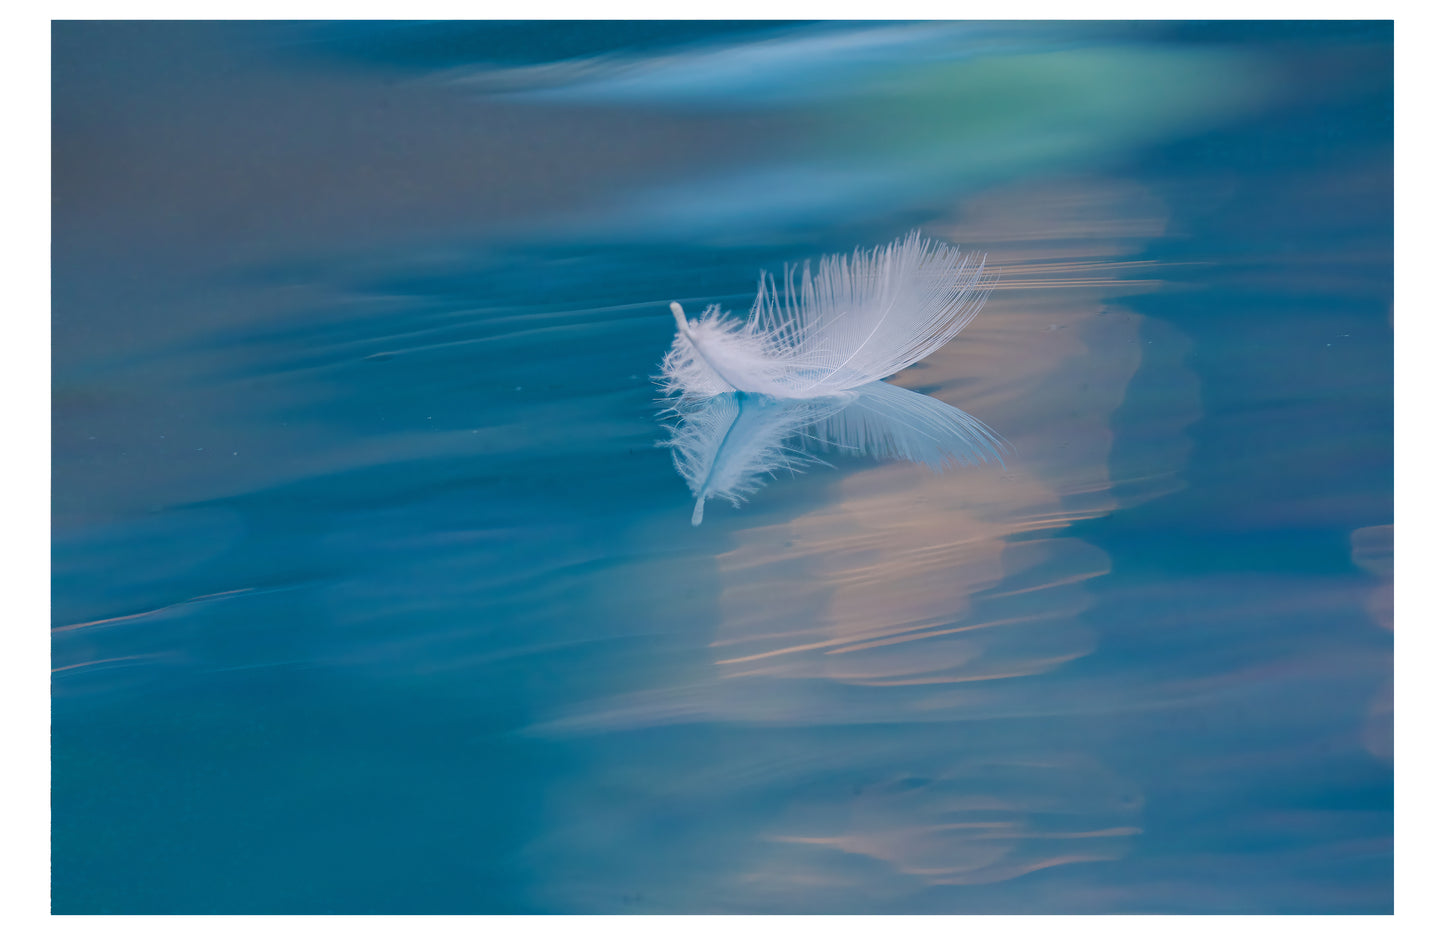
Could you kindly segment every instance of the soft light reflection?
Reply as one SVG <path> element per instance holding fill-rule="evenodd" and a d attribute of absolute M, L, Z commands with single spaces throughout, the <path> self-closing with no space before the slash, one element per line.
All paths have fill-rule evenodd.
<path fill-rule="evenodd" d="M 1100 305 L 1098 289 L 1147 289 L 1149 284 L 1117 279 L 1099 253 L 1135 248 L 1164 229 L 1157 201 L 1141 188 L 1107 183 L 998 194 L 970 206 L 948 233 L 967 242 L 1001 242 L 995 255 L 1008 285 L 960 340 L 899 377 L 899 383 L 929 389 L 941 399 L 1004 412 L 1009 425 L 1026 424 L 1010 471 L 976 471 L 963 478 L 888 466 L 846 474 L 835 486 L 835 502 L 778 525 L 738 530 L 734 548 L 717 559 L 724 584 L 716 662 L 725 677 L 822 678 L 851 684 L 896 687 L 1006 679 L 1042 674 L 1091 652 L 1094 640 L 1078 620 L 1089 601 L 1081 582 L 1109 571 L 1108 557 L 1094 547 L 1067 537 L 1036 538 L 1117 508 L 1109 419 L 1139 365 L 1138 318 Z M 1171 428 L 1177 434 L 1196 412 L 1193 381 L 1186 376 Z M 1086 266 L 1096 273 L 1089 288 L 1056 289 L 1055 276 Z M 1161 475 L 1145 486 L 1151 496 L 1172 489 L 1177 482 Z M 1090 218 L 1103 217 L 1104 238 L 1090 237 Z M 874 702 L 892 711 L 900 702 L 881 694 Z M 798 580 L 817 582 L 813 589 L 798 589 Z M 954 378 L 938 385 L 940 371 Z"/>
<path fill-rule="evenodd" d="M 727 117 L 743 94 L 762 113 L 788 118 L 751 159 L 698 183 L 661 183 L 650 190 L 620 191 L 606 210 L 609 231 L 673 231 L 720 236 L 857 212 L 860 205 L 895 208 L 921 200 L 933 207 L 940 191 L 976 191 L 1019 172 L 1095 165 L 1140 144 L 1171 139 L 1264 107 L 1272 96 L 1268 62 L 1243 50 L 1195 46 L 1159 51 L 1126 39 L 1080 47 L 1076 23 L 1060 30 L 1058 45 L 1019 45 L 1014 24 L 930 24 L 926 30 L 912 25 L 872 24 L 860 27 L 807 27 L 768 39 L 675 53 L 628 55 L 516 68 L 489 67 L 447 77 L 488 93 L 540 98 L 556 106 L 595 107 L 627 103 Z M 1019 114 L 1049 132 L 1018 133 Z M 585 228 L 598 220 L 578 215 L 575 222 Z"/>
<path fill-rule="evenodd" d="M 606 729 L 710 719 L 796 723 L 1004 716 L 987 685 L 1045 675 L 1091 653 L 1095 637 L 1079 619 L 1091 602 L 1085 582 L 1109 571 L 1109 557 L 1093 545 L 1058 533 L 1073 524 L 1179 488 L 1169 465 L 1182 465 L 1189 450 L 1183 430 L 1198 414 L 1197 382 L 1181 362 L 1187 342 L 1176 340 L 1180 362 L 1146 422 L 1157 438 L 1146 470 L 1111 461 L 1111 419 L 1141 361 L 1139 316 L 1107 304 L 1108 295 L 1154 288 L 1141 262 L 1123 259 L 1166 229 L 1160 201 L 1142 186 L 1106 180 L 1076 181 L 995 191 L 965 205 L 933 233 L 964 243 L 988 244 L 1007 285 L 959 339 L 895 381 L 986 415 L 1005 430 L 1016 449 L 1008 469 L 977 469 L 965 475 L 937 474 L 903 463 L 849 471 L 827 486 L 827 500 L 779 523 L 749 524 L 727 517 L 733 547 L 717 555 L 719 625 L 712 641 L 714 678 L 671 689 L 647 690 L 619 699 L 615 707 L 563 717 L 554 727 Z M 868 691 L 808 699 L 809 680 Z M 816 476 L 779 481 L 768 490 L 829 480 Z M 939 690 L 969 682 L 979 690 L 960 694 Z M 1169 328 L 1155 324 L 1152 341 L 1169 340 Z"/>
<path fill-rule="evenodd" d="M 751 826 L 689 831 L 709 841 L 694 865 L 653 870 L 678 884 L 714 891 L 692 875 L 721 872 L 733 900 L 756 911 L 835 900 L 840 911 L 873 907 L 921 888 L 997 882 L 1064 865 L 1118 859 L 1143 830 L 1142 796 L 1104 763 L 1061 751 L 1056 738 L 980 726 L 967 748 L 944 735 L 943 721 L 1004 725 L 1013 717 L 1089 707 L 1101 696 L 1083 680 L 1056 678 L 1095 650 L 1090 581 L 1111 571 L 1108 553 L 1067 533 L 1069 525 L 1178 488 L 1189 445 L 1182 431 L 1198 415 L 1198 384 L 1182 362 L 1187 343 L 1160 326 L 1150 332 L 1182 359 L 1145 421 L 1158 440 L 1146 467 L 1112 460 L 1112 418 L 1141 362 L 1140 317 L 1107 304 L 1108 295 L 1156 288 L 1152 268 L 1124 258 L 1165 228 L 1157 200 L 1138 186 L 1080 181 L 1047 189 L 999 191 L 970 205 L 935 233 L 963 243 L 987 244 L 1005 282 L 962 337 L 895 381 L 988 419 L 1013 444 L 1007 465 L 939 475 L 911 464 L 847 465 L 842 473 L 780 479 L 767 488 L 770 509 L 718 514 L 730 546 L 716 555 L 718 625 L 709 645 L 713 672 L 621 696 L 611 708 L 575 711 L 545 728 L 575 735 L 690 722 L 745 729 L 718 737 L 707 761 L 751 760 L 733 782 L 781 782 L 797 756 L 810 776 L 829 775 L 827 763 L 877 776 L 860 787 L 807 786 L 782 814 L 758 815 Z M 822 732 L 807 751 L 742 751 L 769 732 L 827 724 L 928 725 L 936 754 L 920 758 L 918 748 L 835 750 Z M 622 771 L 606 780 L 651 796 L 660 779 Z M 718 778 L 679 778 L 677 795 L 687 802 L 686 782 L 717 789 Z M 804 498 L 790 511 L 776 505 L 790 495 Z"/>
<path fill-rule="evenodd" d="M 1392 524 L 1356 529 L 1351 536 L 1351 559 L 1358 567 L 1378 577 L 1381 581 L 1371 592 L 1370 611 L 1376 622 L 1386 630 L 1393 630 L 1394 614 L 1393 600 L 1394 596 L 1393 528 Z"/>
<path fill-rule="evenodd" d="M 1394 530 L 1392 524 L 1359 528 L 1351 536 L 1351 559 L 1360 568 L 1378 577 L 1380 581 L 1370 592 L 1367 601 L 1368 610 L 1376 623 L 1387 630 L 1393 630 L 1394 618 Z M 1372 698 L 1366 713 L 1362 733 L 1364 746 L 1374 755 L 1385 760 L 1393 760 L 1393 677 Z"/>
<path fill-rule="evenodd" d="M 1043 762 L 978 760 L 959 763 L 929 780 L 907 777 L 870 784 L 844 799 L 801 802 L 782 824 L 797 830 L 768 837 L 771 842 L 800 845 L 791 857 L 796 867 L 813 876 L 816 885 L 869 889 L 881 868 L 862 866 L 856 874 L 835 866 L 829 876 L 827 851 L 865 856 L 885 865 L 902 880 L 925 886 L 994 883 L 1062 864 L 1117 859 L 1127 850 L 1129 839 L 1142 831 L 1136 823 L 1142 804 L 1125 783 L 1086 760 Z"/>

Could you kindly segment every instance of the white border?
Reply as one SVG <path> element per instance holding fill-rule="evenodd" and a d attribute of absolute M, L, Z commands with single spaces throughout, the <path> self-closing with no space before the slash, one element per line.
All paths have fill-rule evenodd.
<path fill-rule="evenodd" d="M 1438 569 L 1430 531 L 1442 521 L 1434 437 L 1438 434 L 1440 390 L 1426 375 L 1436 366 L 1440 313 L 1422 287 L 1440 236 L 1439 135 L 1439 50 L 1439 16 L 1416 3 L 1402 20 L 1398 4 L 1237 2 L 1203 4 L 1018 2 L 991 8 L 961 3 L 756 2 L 665 4 L 660 2 L 534 3 L 525 5 L 528 18 L 904 19 L 967 18 L 1133 19 L 1182 18 L 1221 19 L 1396 19 L 1397 169 L 1397 379 L 1397 554 L 1397 766 L 1396 917 L 914 917 L 886 920 L 869 917 L 689 918 L 443 917 L 268 917 L 267 928 L 393 931 L 400 924 L 434 930 L 542 931 L 574 926 L 603 931 L 704 931 L 891 928 L 900 925 L 916 931 L 1033 931 L 1066 925 L 1072 930 L 1200 931 L 1219 928 L 1322 933 L 1370 930 L 1443 917 L 1434 896 L 1442 835 L 1439 800 L 1440 676 L 1430 671 L 1442 659 L 1440 621 L 1424 589 Z M 9 271 L 20 281 L 8 313 L 14 326 L 4 395 L 10 454 L 11 546 L 6 568 L 20 598 L 6 626 L 19 645 L 5 656 L 7 802 L 3 816 L 4 872 L 0 874 L 0 917 L 13 920 L 9 930 L 24 933 L 42 925 L 73 930 L 98 926 L 156 930 L 251 931 L 257 920 L 241 917 L 49 917 L 49 345 L 50 19 L 506 18 L 519 7 L 500 3 L 256 2 L 214 4 L 69 2 L 11 19 L 6 63 L 8 192 Z"/>

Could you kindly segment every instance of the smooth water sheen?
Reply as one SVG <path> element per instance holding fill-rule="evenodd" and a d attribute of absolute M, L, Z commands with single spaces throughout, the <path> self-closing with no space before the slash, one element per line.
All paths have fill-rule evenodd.
<path fill-rule="evenodd" d="M 56 23 L 53 32 L 53 906 L 56 913 L 1389 912 L 1392 908 L 1392 28 L 1387 24 Z M 982 314 L 952 344 L 891 381 L 963 409 L 1008 440 L 1005 462 L 945 470 L 840 455 L 771 480 L 737 510 L 717 500 L 694 529 L 692 495 L 672 467 L 652 379 L 675 330 L 667 302 L 747 310 L 761 269 L 887 242 L 911 229 L 986 253 L 1000 280 Z"/>

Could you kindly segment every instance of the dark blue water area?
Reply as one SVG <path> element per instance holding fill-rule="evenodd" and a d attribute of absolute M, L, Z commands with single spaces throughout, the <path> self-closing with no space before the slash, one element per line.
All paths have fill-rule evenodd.
<path fill-rule="evenodd" d="M 1393 30 L 1389 23 L 57 23 L 53 29 L 52 905 L 60 913 L 1384 913 L 1393 911 Z M 912 230 L 986 253 L 998 280 L 981 315 L 951 344 L 889 381 L 967 411 L 1008 441 L 1003 461 L 949 469 L 837 454 L 770 478 L 736 508 L 716 498 L 693 528 L 694 496 L 672 460 L 655 376 L 675 330 L 667 302 L 747 311 L 761 270 L 890 241 Z"/>

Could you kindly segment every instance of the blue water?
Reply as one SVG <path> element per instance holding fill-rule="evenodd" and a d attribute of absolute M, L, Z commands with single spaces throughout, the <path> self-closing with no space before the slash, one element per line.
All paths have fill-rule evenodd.
<path fill-rule="evenodd" d="M 1391 912 L 1393 905 L 1392 632 L 1392 27 L 1387 23 L 990 24 L 596 23 L 57 23 L 53 30 L 53 910 L 74 913 Z M 1010 443 L 1005 462 L 948 470 L 844 456 L 771 480 L 737 510 L 717 500 L 693 529 L 691 496 L 669 457 L 652 379 L 674 332 L 668 301 L 747 310 L 760 270 L 889 241 L 911 229 L 987 253 L 1000 280 L 983 312 L 954 343 L 892 381 L 970 412 Z"/>

